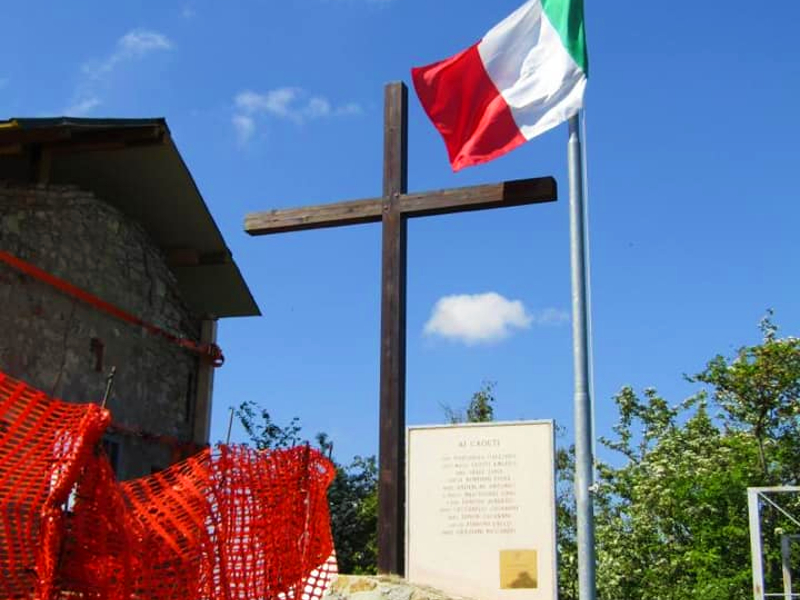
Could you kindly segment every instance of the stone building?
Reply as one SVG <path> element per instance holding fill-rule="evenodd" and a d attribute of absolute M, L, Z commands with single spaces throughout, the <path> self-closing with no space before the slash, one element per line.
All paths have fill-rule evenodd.
<path fill-rule="evenodd" d="M 217 318 L 259 315 L 259 310 L 162 119 L 61 119 L 16 119 L 0 123 L 0 371 L 69 402 L 101 402 L 112 366 L 116 370 L 108 403 L 115 423 L 105 442 L 120 479 L 150 474 L 208 443 L 214 367 L 208 358 L 183 346 L 168 336 L 199 344 L 215 343 Z M 160 335 L 117 317 L 93 303 L 66 292 L 59 282 L 79 289 L 168 334 Z M 18 260 L 57 279 L 53 281 L 32 275 L 13 263 Z"/>

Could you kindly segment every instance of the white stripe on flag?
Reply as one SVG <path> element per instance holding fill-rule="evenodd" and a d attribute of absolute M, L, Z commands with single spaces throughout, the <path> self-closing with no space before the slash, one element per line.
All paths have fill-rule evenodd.
<path fill-rule="evenodd" d="M 530 0 L 487 33 L 478 45 L 478 50 L 487 72 L 508 105 L 513 117 L 523 136 L 528 140 L 556 126 L 575 114 L 581 107 L 587 78 L 565 48 L 558 33 L 544 14 L 540 0 Z"/>

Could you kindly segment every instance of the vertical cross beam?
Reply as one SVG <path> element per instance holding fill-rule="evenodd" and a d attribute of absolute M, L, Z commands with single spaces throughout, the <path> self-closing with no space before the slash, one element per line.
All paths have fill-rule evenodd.
<path fill-rule="evenodd" d="M 407 87 L 402 83 L 391 83 L 385 89 L 384 128 L 384 162 L 382 216 L 382 297 L 381 320 L 380 388 L 379 488 L 378 493 L 378 572 L 403 575 L 404 571 L 405 516 L 405 391 L 406 367 L 406 289 L 407 219 L 400 211 L 400 195 L 407 192 Z"/>
<path fill-rule="evenodd" d="M 245 221 L 245 230 L 253 236 L 375 222 L 382 222 L 382 279 L 380 369 L 380 398 L 378 498 L 378 572 L 403 575 L 405 571 L 405 403 L 406 355 L 406 220 L 410 218 L 554 201 L 557 197 L 555 179 L 548 177 L 407 194 L 407 87 L 398 81 L 385 86 L 383 192 L 381 197 L 310 206 L 280 209 L 248 214 Z"/>

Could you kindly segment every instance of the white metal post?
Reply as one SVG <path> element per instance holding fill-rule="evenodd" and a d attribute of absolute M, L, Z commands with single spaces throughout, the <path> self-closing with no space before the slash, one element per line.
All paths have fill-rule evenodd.
<path fill-rule="evenodd" d="M 764 584 L 762 554 L 762 547 L 759 506 L 759 490 L 755 488 L 748 488 L 747 492 L 748 496 L 748 507 L 752 569 L 753 585 L 753 594 L 754 600 L 764 600 Z"/>
<path fill-rule="evenodd" d="M 571 273 L 572 289 L 575 449 L 575 483 L 579 595 L 580 600 L 596 600 L 594 511 L 592 494 L 594 462 L 593 456 L 592 401 L 589 380 L 589 349 L 586 270 L 586 227 L 584 205 L 582 156 L 579 129 L 579 115 L 569 118 L 568 156 L 570 203 Z"/>
<path fill-rule="evenodd" d="M 790 565 L 790 542 L 794 536 L 788 535 L 781 535 L 781 542 L 782 569 L 784 593 L 784 600 L 791 600 L 792 596 L 792 583 Z"/>

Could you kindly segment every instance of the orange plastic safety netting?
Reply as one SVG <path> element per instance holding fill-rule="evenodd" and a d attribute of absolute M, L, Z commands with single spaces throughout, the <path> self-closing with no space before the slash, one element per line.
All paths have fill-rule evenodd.
<path fill-rule="evenodd" d="M 326 493 L 335 473 L 330 462 L 308 446 L 262 453 L 245 447 L 222 446 L 207 450 L 154 475 L 118 484 L 99 442 L 110 421 L 110 414 L 96 405 L 73 405 L 49 398 L 21 382 L 0 374 L 0 598 L 123 600 L 197 600 L 281 599 L 310 600 L 321 597 L 336 572 Z"/>

